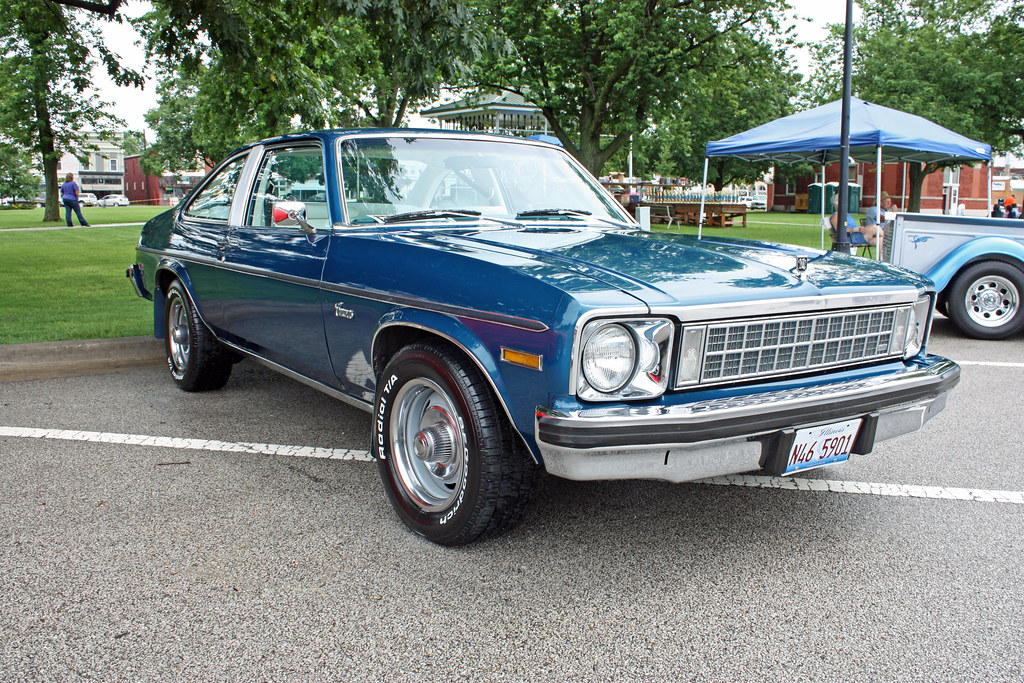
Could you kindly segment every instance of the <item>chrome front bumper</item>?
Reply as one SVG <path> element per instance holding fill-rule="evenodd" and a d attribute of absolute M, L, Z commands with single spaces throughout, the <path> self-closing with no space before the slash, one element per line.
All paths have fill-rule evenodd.
<path fill-rule="evenodd" d="M 743 395 L 671 406 L 601 407 L 565 412 L 537 408 L 536 439 L 548 473 L 575 480 L 618 479 L 656 479 L 679 482 L 757 470 L 774 463 L 780 436 L 799 428 L 859 418 L 864 419 L 853 453 L 870 453 L 874 443 L 918 430 L 945 407 L 947 393 L 959 382 L 960 368 L 955 362 L 931 355 L 916 366 L 895 373 L 792 390 Z"/>

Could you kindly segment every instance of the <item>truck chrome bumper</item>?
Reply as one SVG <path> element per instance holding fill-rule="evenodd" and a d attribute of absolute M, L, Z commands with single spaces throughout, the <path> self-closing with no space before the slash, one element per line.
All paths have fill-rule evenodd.
<path fill-rule="evenodd" d="M 575 480 L 614 479 L 656 479 L 679 482 L 761 469 L 773 453 L 775 438 L 781 431 L 864 417 L 864 430 L 853 452 L 868 453 L 874 443 L 918 430 L 945 407 L 947 392 L 959 382 L 960 368 L 955 362 L 931 355 L 918 365 L 900 372 L 794 390 L 750 394 L 677 405 L 597 407 L 568 412 L 537 408 L 536 439 L 548 473 Z"/>

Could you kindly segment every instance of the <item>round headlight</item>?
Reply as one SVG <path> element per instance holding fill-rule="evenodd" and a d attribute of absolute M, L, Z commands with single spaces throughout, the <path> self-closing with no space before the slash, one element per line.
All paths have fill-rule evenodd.
<path fill-rule="evenodd" d="M 632 377 L 636 361 L 637 351 L 633 335 L 620 325 L 607 325 L 593 334 L 587 342 L 583 352 L 582 366 L 584 375 L 588 383 L 595 389 L 604 393 L 614 392 L 624 386 Z"/>

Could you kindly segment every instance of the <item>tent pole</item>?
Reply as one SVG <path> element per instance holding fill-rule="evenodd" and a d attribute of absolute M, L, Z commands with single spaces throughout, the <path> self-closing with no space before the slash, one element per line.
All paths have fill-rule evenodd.
<path fill-rule="evenodd" d="M 707 181 L 709 157 L 705 157 L 703 176 L 700 208 L 698 216 L 698 239 L 700 239 L 702 235 L 702 225 L 704 213 Z"/>
<path fill-rule="evenodd" d="M 822 185 L 820 202 L 821 220 L 819 225 L 823 228 L 825 219 L 825 175 L 826 167 L 823 159 L 823 163 L 821 169 L 821 175 Z M 820 229 L 821 237 L 821 247 L 824 251 L 824 230 L 825 229 Z"/>
<path fill-rule="evenodd" d="M 985 211 L 985 216 L 992 216 L 992 162 L 991 155 L 988 164 L 987 201 Z"/>
<path fill-rule="evenodd" d="M 882 146 L 878 144 L 877 149 L 876 172 L 876 193 L 875 197 L 878 210 L 878 214 L 877 218 L 879 227 L 884 224 L 881 205 L 882 167 Z M 877 238 L 875 251 L 876 255 L 876 259 L 880 260 L 882 255 L 881 244 L 877 244 Z M 879 230 L 876 226 L 876 238 Z"/>

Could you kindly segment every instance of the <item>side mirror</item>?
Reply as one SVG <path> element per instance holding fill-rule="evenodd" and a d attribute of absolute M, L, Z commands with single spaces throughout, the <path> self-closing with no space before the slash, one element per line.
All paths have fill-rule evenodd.
<path fill-rule="evenodd" d="M 300 231 L 304 234 L 312 234 L 316 231 L 315 227 L 310 224 L 306 221 L 306 206 L 304 202 L 298 201 L 282 201 L 276 202 L 273 206 L 272 215 L 274 226 L 288 227 L 291 226 L 299 226 Z"/>

